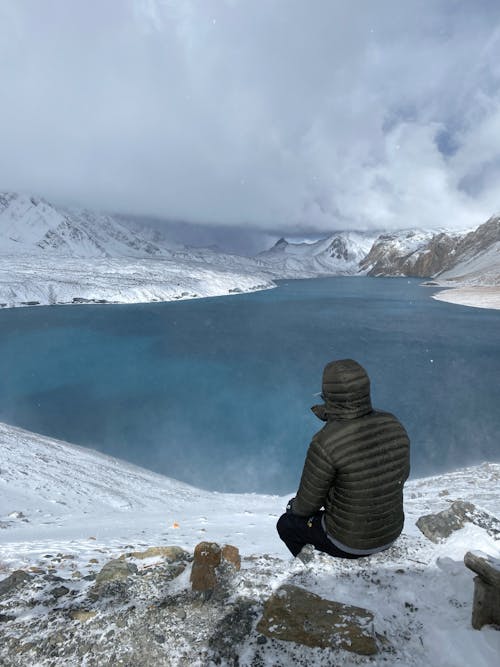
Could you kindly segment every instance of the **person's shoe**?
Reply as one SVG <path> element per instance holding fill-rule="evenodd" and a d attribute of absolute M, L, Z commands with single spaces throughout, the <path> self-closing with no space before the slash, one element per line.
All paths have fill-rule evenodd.
<path fill-rule="evenodd" d="M 296 556 L 303 564 L 307 564 L 311 562 L 314 558 L 315 550 L 314 546 L 310 544 L 306 544 Z"/>

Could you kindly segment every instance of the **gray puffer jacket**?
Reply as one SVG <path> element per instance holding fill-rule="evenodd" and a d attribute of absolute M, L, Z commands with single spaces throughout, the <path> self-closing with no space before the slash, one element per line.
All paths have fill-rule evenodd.
<path fill-rule="evenodd" d="M 400 535 L 404 522 L 403 501 L 403 485 L 409 474 L 409 440 L 406 431 L 396 417 L 389 413 L 371 409 L 370 382 L 366 371 L 354 360 L 342 360 L 329 363 L 323 373 L 323 393 L 324 405 L 314 407 L 312 411 L 327 424 L 314 436 L 309 447 L 297 495 L 292 503 L 291 512 L 308 517 L 324 507 L 326 531 L 337 541 L 355 550 L 374 550 L 391 542 Z"/>

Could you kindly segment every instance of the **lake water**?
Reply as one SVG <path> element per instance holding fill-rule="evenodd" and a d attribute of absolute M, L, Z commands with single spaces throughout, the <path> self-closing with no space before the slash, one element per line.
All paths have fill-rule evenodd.
<path fill-rule="evenodd" d="M 412 474 L 418 476 L 487 460 L 500 460 L 500 311 L 473 309 L 431 300 L 432 289 L 419 286 L 419 280 L 345 277 L 280 282 L 278 289 L 253 294 L 159 304 L 20 308 L 0 312 L 0 420 L 100 450 L 192 484 L 221 491 L 292 492 L 297 488 L 305 453 L 312 435 L 322 426 L 309 410 L 320 390 L 322 367 L 330 360 L 351 357 L 363 364 L 371 377 L 373 405 L 395 413 L 407 428 L 412 442 Z"/>

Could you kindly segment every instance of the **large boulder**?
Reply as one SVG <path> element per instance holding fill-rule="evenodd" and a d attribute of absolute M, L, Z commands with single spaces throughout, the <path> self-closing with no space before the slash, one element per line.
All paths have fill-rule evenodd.
<path fill-rule="evenodd" d="M 238 548 L 232 545 L 227 544 L 222 547 L 222 551 L 221 556 L 223 562 L 231 564 L 238 572 L 241 567 L 241 559 Z"/>
<path fill-rule="evenodd" d="M 268 600 L 265 605 L 262 618 L 257 625 L 257 631 L 270 638 L 299 643 L 310 647 L 331 648 L 338 648 L 362 655 L 372 655 L 378 652 L 377 637 L 373 630 L 373 614 L 365 609 L 328 600 L 294 585 L 287 584 L 280 587 Z"/>
<path fill-rule="evenodd" d="M 231 573 L 240 569 L 241 564 L 241 560 L 238 548 L 232 545 L 225 545 L 221 548 L 216 542 L 201 542 L 196 546 L 194 551 L 193 562 L 190 579 L 193 591 L 209 593 L 220 587 L 224 580 L 230 578 Z"/>
<path fill-rule="evenodd" d="M 217 584 L 216 568 L 221 564 L 222 554 L 220 546 L 214 542 L 201 542 L 195 547 L 194 556 L 190 580 L 193 591 L 206 592 L 214 590 Z"/>
<path fill-rule="evenodd" d="M 454 532 L 464 527 L 466 523 L 472 523 L 486 530 L 492 537 L 497 538 L 500 536 L 500 520 L 493 515 L 483 510 L 478 509 L 473 503 L 460 500 L 455 500 L 449 507 L 442 511 L 434 514 L 424 515 L 417 520 L 416 525 L 427 538 L 436 543 L 440 542 L 448 537 Z"/>
<path fill-rule="evenodd" d="M 119 559 L 114 559 L 105 564 L 95 578 L 95 583 L 89 591 L 88 596 L 90 600 L 95 601 L 99 598 L 106 597 L 121 598 L 123 602 L 126 598 L 129 585 L 127 580 L 130 576 L 138 573 L 138 569 L 136 565 Z"/>
<path fill-rule="evenodd" d="M 97 586 L 113 581 L 122 581 L 131 575 L 138 573 L 137 565 L 117 559 L 116 560 L 112 560 L 105 564 L 96 577 L 95 584 Z"/>

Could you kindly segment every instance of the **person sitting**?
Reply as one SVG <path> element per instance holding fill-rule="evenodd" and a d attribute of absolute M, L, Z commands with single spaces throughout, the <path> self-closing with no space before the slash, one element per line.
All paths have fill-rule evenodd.
<path fill-rule="evenodd" d="M 293 555 L 298 556 L 306 544 L 333 556 L 353 559 L 382 551 L 390 547 L 401 533 L 404 524 L 403 487 L 410 470 L 409 456 L 410 444 L 407 432 L 397 418 L 390 413 L 372 409 L 370 393 L 370 380 L 364 368 L 353 359 L 331 361 L 324 369 L 322 381 L 322 398 L 325 404 L 313 406 L 312 411 L 327 424 L 314 436 L 309 446 L 297 495 L 289 501 L 285 512 L 277 522 L 278 534 Z"/>

